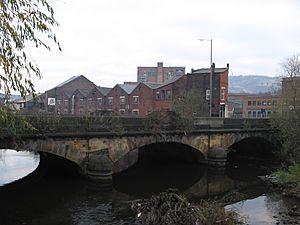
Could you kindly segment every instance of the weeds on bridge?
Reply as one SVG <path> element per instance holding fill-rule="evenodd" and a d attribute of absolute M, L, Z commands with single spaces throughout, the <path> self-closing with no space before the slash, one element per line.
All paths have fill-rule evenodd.
<path fill-rule="evenodd" d="M 27 120 L 24 116 L 17 112 L 8 111 L 8 110 L 4 108 L 0 108 L 0 138 L 8 137 L 12 138 L 16 138 L 19 134 L 31 132 L 32 132 L 36 129 Z"/>

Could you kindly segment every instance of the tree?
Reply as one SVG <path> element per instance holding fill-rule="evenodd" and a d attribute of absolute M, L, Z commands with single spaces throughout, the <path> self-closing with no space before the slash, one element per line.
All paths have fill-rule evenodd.
<path fill-rule="evenodd" d="M 281 103 L 282 111 L 286 114 L 293 115 L 298 117 L 299 120 L 300 118 L 300 107 L 299 103 L 300 97 L 300 60 L 299 55 L 295 55 L 293 56 L 288 58 L 281 63 L 283 73 L 282 78 L 282 105 Z"/>
<path fill-rule="evenodd" d="M 288 163 L 300 162 L 300 62 L 299 55 L 295 55 L 284 60 L 281 64 L 283 74 L 282 79 L 282 96 L 280 101 L 275 112 L 272 117 L 271 122 L 272 127 L 277 130 L 278 139 L 282 142 L 281 154 L 282 158 Z"/>
<path fill-rule="evenodd" d="M 0 3 L 0 80 L 0 89 L 4 91 L 6 95 L 10 95 L 12 91 L 17 91 L 23 96 L 30 93 L 34 94 L 35 90 L 31 78 L 34 75 L 41 79 L 41 73 L 37 64 L 29 57 L 28 50 L 28 44 L 33 43 L 36 48 L 42 47 L 50 51 L 50 45 L 45 41 L 48 40 L 52 41 L 61 51 L 61 47 L 52 29 L 53 27 L 58 26 L 58 24 L 54 17 L 54 13 L 53 9 L 46 0 L 1 0 Z"/>
<path fill-rule="evenodd" d="M 182 117 L 187 118 L 191 118 L 195 116 L 208 116 L 209 114 L 209 110 L 207 101 L 206 101 L 204 92 L 195 88 L 188 90 L 179 93 L 173 96 L 173 103 L 172 101 L 173 106 L 172 107 L 174 111 L 182 116 Z"/>
<path fill-rule="evenodd" d="M 209 116 L 209 108 L 208 103 L 205 97 L 204 91 L 200 89 L 192 88 L 193 89 L 183 91 L 173 95 L 172 102 L 172 110 L 176 112 L 182 119 L 179 122 L 178 126 L 188 131 L 194 129 L 194 118 L 197 117 L 205 117 Z"/>

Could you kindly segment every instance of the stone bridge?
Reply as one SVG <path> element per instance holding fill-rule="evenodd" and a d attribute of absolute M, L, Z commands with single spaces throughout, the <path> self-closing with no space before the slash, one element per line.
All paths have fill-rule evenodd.
<path fill-rule="evenodd" d="M 127 131 L 122 133 L 104 132 L 49 133 L 46 135 L 35 134 L 21 135 L 18 141 L 12 141 L 8 138 L 0 139 L 0 148 L 9 148 L 19 150 L 39 151 L 53 154 L 67 159 L 77 164 L 82 173 L 95 180 L 107 180 L 111 179 L 113 174 L 124 170 L 136 163 L 139 158 L 139 151 L 142 147 L 158 143 L 176 143 L 186 147 L 189 146 L 194 161 L 217 166 L 226 164 L 227 154 L 230 150 L 232 145 L 248 138 L 261 138 L 272 143 L 276 143 L 272 130 L 268 127 L 262 127 L 234 128 L 231 126 L 218 125 L 218 123 L 212 123 L 209 127 L 204 126 L 190 132 L 176 131 L 147 132 L 143 131 Z"/>

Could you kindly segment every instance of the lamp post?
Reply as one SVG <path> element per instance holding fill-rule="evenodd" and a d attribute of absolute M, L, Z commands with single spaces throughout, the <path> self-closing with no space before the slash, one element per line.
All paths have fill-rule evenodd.
<path fill-rule="evenodd" d="M 209 112 L 209 116 L 212 117 L 212 104 L 213 88 L 213 82 L 212 75 L 213 77 L 212 64 L 212 39 L 199 39 L 197 40 L 204 41 L 210 41 L 210 91 Z"/>

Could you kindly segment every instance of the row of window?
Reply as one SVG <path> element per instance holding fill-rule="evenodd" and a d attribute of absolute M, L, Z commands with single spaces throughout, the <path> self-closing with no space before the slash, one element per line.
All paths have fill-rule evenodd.
<path fill-rule="evenodd" d="M 264 109 L 260 110 L 248 111 L 248 118 L 265 118 L 270 117 L 270 116 L 272 113 L 272 111 L 268 110 L 262 110 Z"/>
<path fill-rule="evenodd" d="M 156 100 L 171 100 L 172 96 L 172 94 L 171 90 L 165 90 L 167 91 L 163 90 L 160 90 L 162 91 L 157 91 L 156 94 Z"/>
<path fill-rule="evenodd" d="M 263 100 L 259 101 L 248 101 L 248 106 L 276 106 L 277 102 L 276 100 Z"/>
<path fill-rule="evenodd" d="M 139 115 L 139 109 L 133 109 L 132 111 L 132 115 Z M 119 112 L 120 115 L 124 115 L 125 113 L 125 109 L 120 109 Z"/>
<path fill-rule="evenodd" d="M 133 96 L 133 104 L 139 104 L 139 96 Z M 120 104 L 125 104 L 125 96 L 120 96 Z M 108 105 L 112 105 L 113 103 L 113 97 L 108 97 Z M 97 98 L 97 103 L 98 105 L 102 105 L 103 103 L 103 99 L 101 98 Z M 89 105 L 93 104 L 93 99 L 88 97 L 87 102 Z M 79 104 L 82 105 L 84 105 L 84 99 L 82 98 L 79 99 Z M 69 100 L 65 100 L 63 101 L 65 106 L 68 106 L 69 104 Z M 57 100 L 58 105 L 62 105 L 62 100 Z"/>

